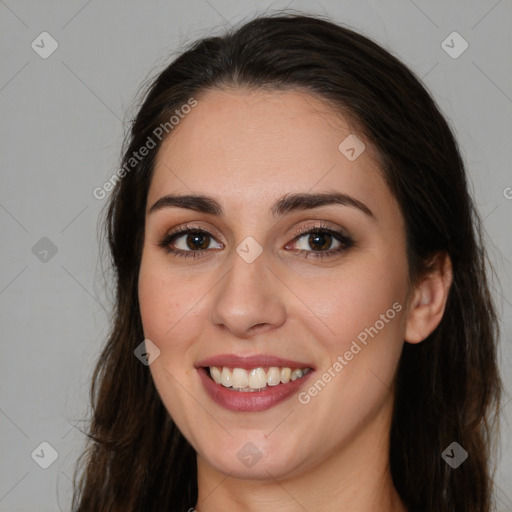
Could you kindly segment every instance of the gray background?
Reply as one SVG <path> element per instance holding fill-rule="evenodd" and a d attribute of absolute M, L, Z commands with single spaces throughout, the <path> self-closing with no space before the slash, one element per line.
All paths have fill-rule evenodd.
<path fill-rule="evenodd" d="M 512 1 L 309 1 L 280 2 L 223 0 L 163 1 L 23 1 L 0 0 L 1 65 L 0 70 L 0 151 L 1 173 L 0 202 L 1 249 L 0 286 L 1 348 L 0 372 L 0 511 L 51 511 L 69 509 L 73 465 L 86 439 L 79 431 L 88 409 L 88 388 L 92 367 L 108 331 L 109 303 L 98 259 L 97 218 L 105 202 L 95 199 L 91 193 L 116 171 L 124 129 L 135 112 L 134 99 L 142 81 L 160 71 L 182 44 L 267 9 L 289 8 L 327 15 L 371 37 L 398 56 L 423 79 L 451 123 L 459 139 L 481 215 L 490 239 L 490 251 L 499 279 L 498 299 L 502 318 L 502 341 L 500 359 L 507 390 L 512 386 L 510 333 L 512 300 L 510 271 L 512 203 L 512 143 Z M 512 482 L 512 448 L 510 442 L 511 394 L 507 391 L 503 401 L 501 451 L 497 475 L 499 511 L 512 511 L 512 493 L 506 483 Z M 440 43 L 455 30 L 470 44 L 464 53 L 454 60 L 443 50 Z M 42 469 L 30 455 L 45 440 L 58 451 L 58 459 L 47 469 Z M 30 45 L 44 30 L 50 33 L 60 46 L 45 60 Z M 58 250 L 53 256 L 46 240 L 35 244 L 46 236 Z"/>

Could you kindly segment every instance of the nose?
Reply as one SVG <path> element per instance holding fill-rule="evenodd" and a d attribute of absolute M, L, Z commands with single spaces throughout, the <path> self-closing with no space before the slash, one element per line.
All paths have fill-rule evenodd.
<path fill-rule="evenodd" d="M 212 321 L 217 327 L 227 330 L 237 338 L 249 338 L 255 334 L 280 327 L 285 322 L 286 314 L 286 309 L 284 301 L 285 287 L 268 266 L 267 258 L 264 251 L 257 259 L 249 263 L 235 253 L 231 259 L 231 267 L 216 289 L 212 299 L 212 308 L 211 317 Z"/>

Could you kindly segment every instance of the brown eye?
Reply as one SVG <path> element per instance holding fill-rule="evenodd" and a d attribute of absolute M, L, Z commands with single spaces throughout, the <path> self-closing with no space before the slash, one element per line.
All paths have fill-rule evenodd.
<path fill-rule="evenodd" d="M 343 233 L 339 232 L 327 227 L 323 228 L 318 227 L 303 231 L 285 248 L 294 250 L 301 254 L 306 258 L 318 258 L 334 256 L 343 252 L 351 248 L 354 244 L 352 238 Z"/>
<path fill-rule="evenodd" d="M 210 247 L 215 240 L 211 234 L 203 230 L 190 228 L 185 227 L 167 235 L 160 241 L 158 245 L 167 251 L 177 256 L 190 257 L 196 257 L 210 249 L 214 249 L 223 248 L 222 244 L 217 242 L 217 246 Z"/>
<path fill-rule="evenodd" d="M 186 243 L 187 247 L 191 250 L 204 250 L 209 248 L 210 242 L 211 237 L 207 234 L 203 232 L 191 232 L 186 237 Z"/>
<path fill-rule="evenodd" d="M 333 249 L 337 249 L 341 244 L 340 240 L 336 240 L 334 236 L 328 232 L 320 231 L 313 231 L 308 234 L 303 235 L 297 238 L 295 245 L 298 250 L 309 251 L 311 250 L 319 252 L 327 251 Z M 338 246 L 332 247 L 333 242 L 337 242 Z"/>
<path fill-rule="evenodd" d="M 327 233 L 317 232 L 319 233 L 313 233 L 309 235 L 308 242 L 313 249 L 321 251 L 330 249 L 331 244 L 333 240 L 333 236 Z"/>

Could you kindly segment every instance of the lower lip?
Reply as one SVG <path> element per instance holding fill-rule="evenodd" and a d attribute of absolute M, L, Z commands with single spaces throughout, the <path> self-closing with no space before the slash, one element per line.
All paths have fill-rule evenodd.
<path fill-rule="evenodd" d="M 229 410 L 240 412 L 255 412 L 267 410 L 285 400 L 298 391 L 298 390 L 314 372 L 311 369 L 307 374 L 300 378 L 285 384 L 279 384 L 275 386 L 269 386 L 262 391 L 246 392 L 234 391 L 217 383 L 210 378 L 205 368 L 201 367 L 198 371 L 205 390 L 212 400 L 221 406 Z"/>

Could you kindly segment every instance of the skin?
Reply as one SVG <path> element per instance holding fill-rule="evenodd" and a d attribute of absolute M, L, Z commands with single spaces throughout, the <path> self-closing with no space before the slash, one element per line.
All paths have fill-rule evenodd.
<path fill-rule="evenodd" d="M 367 149 L 354 161 L 349 161 L 337 147 L 355 129 L 326 102 L 300 91 L 253 91 L 239 89 L 207 91 L 161 146 L 148 195 L 144 245 L 139 278 L 139 300 L 145 336 L 161 350 L 149 369 L 166 409 L 197 452 L 199 497 L 195 510 L 213 512 L 222 510 L 337 511 L 405 511 L 391 480 L 388 451 L 393 397 L 393 379 L 404 342 L 417 343 L 424 339 L 441 321 L 451 277 L 449 259 L 440 257 L 432 273 L 413 286 L 409 280 L 403 216 L 383 178 L 370 142 L 357 132 Z M 342 356 L 361 332 L 374 324 L 396 302 L 403 307 L 322 390 L 305 405 L 294 396 L 266 411 L 241 413 L 226 410 L 211 400 L 203 389 L 195 365 L 198 361 L 217 354 L 268 354 L 311 363 L 316 373 L 308 382 L 306 390 Z M 352 206 L 329 205 L 274 217 L 269 210 L 276 200 L 291 192 L 331 192 L 345 193 L 367 205 L 373 217 Z M 320 222 L 350 235 L 355 244 L 339 254 L 317 259 L 295 250 L 315 252 L 306 235 L 296 240 L 297 228 L 318 226 Z M 209 247 L 196 258 L 178 258 L 158 245 L 164 235 L 185 224 L 208 231 L 212 236 Z M 148 212 L 160 197 L 169 194 L 203 194 L 216 198 L 225 212 L 220 216 L 174 207 Z M 235 248 L 250 235 L 264 250 L 250 265 L 238 255 Z M 249 442 L 257 446 L 262 458 L 249 469 L 239 460 L 236 453 Z M 191 251 L 184 235 L 174 241 L 174 246 Z M 334 238 L 328 249 L 339 246 Z"/>

